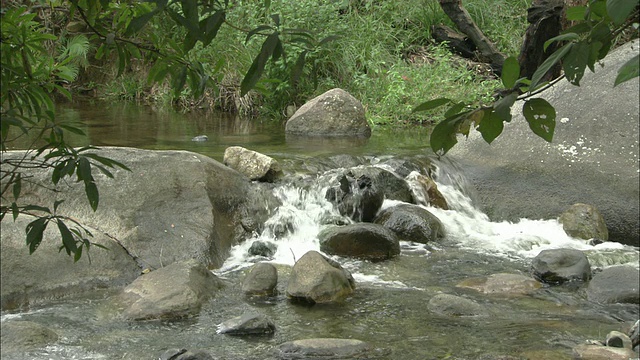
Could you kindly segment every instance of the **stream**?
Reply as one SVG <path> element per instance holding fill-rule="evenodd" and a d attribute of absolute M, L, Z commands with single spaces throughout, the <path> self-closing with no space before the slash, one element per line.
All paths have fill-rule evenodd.
<path fill-rule="evenodd" d="M 593 269 L 623 264 L 639 267 L 640 253 L 636 248 L 612 242 L 592 246 L 586 241 L 569 237 L 555 219 L 522 219 L 516 223 L 492 221 L 475 205 L 473 191 L 466 183 L 463 172 L 450 160 L 435 161 L 434 179 L 449 205 L 450 211 L 426 206 L 445 225 L 446 237 L 429 245 L 401 242 L 401 254 L 394 259 L 375 263 L 337 257 L 331 257 L 352 273 L 356 282 L 356 293 L 341 304 L 305 306 L 289 302 L 284 292 L 293 262 L 309 250 L 319 250 L 317 235 L 322 228 L 320 217 L 336 211 L 324 197 L 325 183 L 303 189 L 294 185 L 294 179 L 309 175 L 309 170 L 329 156 L 340 154 L 352 155 L 374 166 L 387 159 L 427 154 L 427 130 L 413 128 L 404 130 L 374 129 L 372 138 L 357 144 L 344 140 L 286 141 L 284 125 L 273 121 L 243 119 L 235 117 L 157 112 L 150 108 L 131 104 L 88 102 L 60 107 L 60 114 L 70 121 L 82 121 L 88 139 L 76 138 L 74 145 L 127 146 L 148 149 L 182 149 L 200 153 L 221 161 L 225 147 L 237 145 L 266 154 L 280 161 L 286 170 L 286 178 L 273 191 L 282 203 L 265 225 L 266 230 L 234 248 L 222 267 L 213 271 L 229 285 L 207 304 L 197 317 L 178 321 L 126 322 L 113 313 L 109 300 L 116 290 L 97 290 L 82 296 L 56 300 L 24 312 L 2 312 L 1 321 L 30 320 L 44 325 L 59 333 L 60 339 L 53 345 L 24 354 L 2 354 L 2 359 L 157 359 L 168 347 L 208 351 L 215 359 L 278 359 L 274 352 L 281 343 L 293 340 L 324 337 L 356 339 L 369 342 L 379 349 L 375 359 L 493 359 L 509 356 L 519 359 L 571 359 L 571 348 L 588 340 L 603 340 L 609 331 L 620 330 L 640 317 L 639 305 L 625 304 L 604 305 L 588 302 L 582 285 L 545 287 L 528 296 L 489 295 L 455 286 L 464 280 L 499 273 L 529 274 L 530 260 L 544 249 L 573 248 L 585 252 Z M 273 241 L 279 248 L 271 260 L 278 270 L 278 295 L 267 298 L 246 298 L 241 290 L 242 281 L 250 265 L 266 259 L 249 256 L 247 250 L 254 241 Z M 277 325 L 273 336 L 235 337 L 215 333 L 219 323 L 248 312 L 261 312 Z M 477 302 L 492 315 L 487 317 L 452 317 L 431 313 L 426 306 L 430 298 L 440 293 L 458 295 Z M 282 223 L 292 224 L 292 231 L 277 237 L 268 229 Z M 199 135 L 208 135 L 208 141 L 197 142 L 190 139 Z M 394 205 L 393 201 L 386 200 L 382 207 Z M 413 194 L 420 196 L 416 186 Z"/>

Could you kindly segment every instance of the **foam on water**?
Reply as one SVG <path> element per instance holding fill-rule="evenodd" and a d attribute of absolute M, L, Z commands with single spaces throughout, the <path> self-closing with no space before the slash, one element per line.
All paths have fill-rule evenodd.
<path fill-rule="evenodd" d="M 571 248 L 584 251 L 590 259 L 592 266 L 606 266 L 624 264 L 639 266 L 640 252 L 636 248 L 613 242 L 607 242 L 597 245 L 590 245 L 587 241 L 570 237 L 564 231 L 561 224 L 555 219 L 521 219 L 517 222 L 495 222 L 490 220 L 488 216 L 477 209 L 472 200 L 465 192 L 464 180 L 458 172 L 446 173 L 440 168 L 436 168 L 433 175 L 439 190 L 447 200 L 450 210 L 445 210 L 429 206 L 416 179 L 417 173 L 410 174 L 406 179 L 419 203 L 437 217 L 443 223 L 446 233 L 446 242 L 455 243 L 463 249 L 513 259 L 526 259 L 535 257 L 541 250 L 559 248 Z M 273 193 L 282 203 L 266 223 L 264 231 L 239 245 L 235 246 L 222 268 L 216 271 L 221 274 L 250 266 L 257 261 L 265 261 L 266 259 L 249 255 L 248 250 L 255 241 L 271 242 L 277 244 L 277 252 L 268 261 L 275 264 L 293 265 L 302 255 L 311 250 L 319 251 L 318 233 L 324 228 L 323 219 L 340 216 L 329 201 L 325 199 L 326 186 L 319 184 L 306 190 L 290 185 L 284 185 L 276 188 Z M 420 244 L 416 245 L 409 242 L 402 242 L 402 253 L 421 254 L 428 255 L 429 251 Z M 371 274 L 358 274 L 356 265 L 354 276 L 365 282 L 381 283 L 385 281 Z M 401 202 L 385 199 L 382 208 L 391 207 Z M 403 284 L 399 283 L 394 285 L 402 288 Z"/>

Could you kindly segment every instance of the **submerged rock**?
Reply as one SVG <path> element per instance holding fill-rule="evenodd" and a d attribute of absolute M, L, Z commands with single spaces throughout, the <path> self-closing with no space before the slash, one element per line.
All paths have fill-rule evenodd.
<path fill-rule="evenodd" d="M 222 281 L 196 260 L 190 260 L 175 263 L 141 276 L 123 290 L 116 300 L 124 306 L 123 317 L 132 320 L 175 319 L 196 315 L 204 302 L 214 295 L 223 285 Z"/>
<path fill-rule="evenodd" d="M 371 129 L 366 119 L 364 107 L 361 102 L 345 91 L 336 87 L 310 100 L 298 109 L 286 123 L 285 130 L 286 134 L 309 136 L 343 137 L 345 136 L 370 137 L 371 133 Z"/>
<path fill-rule="evenodd" d="M 369 359 L 370 353 L 375 349 L 369 344 L 360 340 L 350 339 L 328 338 L 309 339 L 297 340 L 283 343 L 278 347 L 277 354 L 280 359 L 360 359 Z"/>
<path fill-rule="evenodd" d="M 0 330 L 2 354 L 5 355 L 17 352 L 24 352 L 43 347 L 55 343 L 59 337 L 55 331 L 45 326 L 35 322 L 19 320 L 14 320 L 10 321 L 2 321 Z"/>
<path fill-rule="evenodd" d="M 354 292 L 355 288 L 355 282 L 351 274 L 338 263 L 325 257 L 317 251 L 309 251 L 302 256 L 295 264 L 290 275 L 286 291 L 287 296 L 291 299 L 310 303 L 325 303 L 338 302 L 343 300 Z"/>
<path fill-rule="evenodd" d="M 352 257 L 362 259 L 374 261 L 379 261 L 386 260 L 398 255 L 400 252 L 400 248 L 398 239 L 394 232 L 381 225 L 366 223 L 359 223 L 342 226 L 335 226 L 324 229 L 317 235 L 320 242 L 320 250 L 328 254 Z"/>
<path fill-rule="evenodd" d="M 474 301 L 458 296 L 447 294 L 438 294 L 431 298 L 427 306 L 429 310 L 435 313 L 450 316 L 480 316 L 487 315 L 487 311 L 480 305 Z"/>
<path fill-rule="evenodd" d="M 278 279 L 278 275 L 276 267 L 269 263 L 260 263 L 253 265 L 249 273 L 245 278 L 242 285 L 242 290 L 246 295 L 261 296 L 270 296 L 275 294 Z"/>
<path fill-rule="evenodd" d="M 606 335 L 605 345 L 611 347 L 624 348 L 631 349 L 633 348 L 632 344 L 632 340 L 625 334 L 621 332 L 617 331 L 611 331 Z"/>
<path fill-rule="evenodd" d="M 473 289 L 488 294 L 511 295 L 526 295 L 531 293 L 542 287 L 541 283 L 529 277 L 520 274 L 498 273 L 485 278 L 473 278 L 465 280 L 455 286 L 457 287 Z"/>
<path fill-rule="evenodd" d="M 592 205 L 578 203 L 573 205 L 559 216 L 558 220 L 563 226 L 564 231 L 570 236 L 586 240 L 607 241 L 609 237 L 607 227 L 604 219 L 598 210 Z"/>
<path fill-rule="evenodd" d="M 438 188 L 437 185 L 433 179 L 427 176 L 417 173 L 412 173 L 407 179 L 417 184 L 419 188 L 424 199 L 421 199 L 425 202 L 421 205 L 428 205 L 445 210 L 449 209 L 448 203 Z"/>
<path fill-rule="evenodd" d="M 262 256 L 268 258 L 273 256 L 277 250 L 277 246 L 275 243 L 263 241 L 254 241 L 250 247 L 248 251 L 249 254 L 255 256 Z"/>
<path fill-rule="evenodd" d="M 379 212 L 373 222 L 391 230 L 402 240 L 426 244 L 429 242 L 437 240 L 444 236 L 444 231 L 443 226 L 438 218 L 427 210 L 419 206 L 408 204 L 401 204 L 387 208 Z"/>
<path fill-rule="evenodd" d="M 584 253 L 575 249 L 550 249 L 541 251 L 532 261 L 531 266 L 531 273 L 534 278 L 545 283 L 552 284 L 560 284 L 570 281 L 588 281 L 591 277 L 591 269 L 589 261 Z"/>
<path fill-rule="evenodd" d="M 639 270 L 632 266 L 615 266 L 606 268 L 602 271 L 594 275 L 593 279 L 589 283 L 587 289 L 587 298 L 591 301 L 602 303 L 623 303 L 640 304 L 640 274 Z"/>
<path fill-rule="evenodd" d="M 276 328 L 274 322 L 265 315 L 263 314 L 249 313 L 225 321 L 218 325 L 217 333 L 237 336 L 252 335 L 269 335 L 274 333 Z"/>
<path fill-rule="evenodd" d="M 159 360 L 215 360 L 215 358 L 208 353 L 204 351 L 198 350 L 190 351 L 186 349 L 169 349 L 164 352 L 160 356 Z"/>

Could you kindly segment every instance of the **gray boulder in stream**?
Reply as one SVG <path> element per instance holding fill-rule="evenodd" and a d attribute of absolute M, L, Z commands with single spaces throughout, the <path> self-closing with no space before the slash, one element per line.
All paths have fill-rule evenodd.
<path fill-rule="evenodd" d="M 466 140 L 461 137 L 459 143 L 445 157 L 457 160 L 477 192 L 478 206 L 493 220 L 517 221 L 521 218 L 540 219 L 556 219 L 570 204 L 581 203 L 593 204 L 600 211 L 606 222 L 610 240 L 640 247 L 640 213 L 639 142 L 640 106 L 639 102 L 640 78 L 635 78 L 613 88 L 613 83 L 621 66 L 639 53 L 640 40 L 636 39 L 612 51 L 603 61 L 603 66 L 597 65 L 594 73 L 587 71 L 578 88 L 563 80 L 539 95 L 551 103 L 557 111 L 554 139 L 550 144 L 533 134 L 521 113 L 522 102 L 515 103 L 513 121 L 505 124 L 503 133 L 489 145 L 482 138 L 480 133 L 473 131 Z"/>
<path fill-rule="evenodd" d="M 398 255 L 400 251 L 399 241 L 394 232 L 381 225 L 368 223 L 358 223 L 342 226 L 335 226 L 329 227 L 323 230 L 317 235 L 320 242 L 320 250 L 328 254 L 351 257 L 373 261 L 381 261 L 389 259 Z"/>
<path fill-rule="evenodd" d="M 270 191 L 262 191 L 263 183 L 253 183 L 236 171 L 206 156 L 186 151 L 153 151 L 128 148 L 104 148 L 99 150 L 101 155 L 126 164 L 132 171 L 119 169 L 111 170 L 116 179 L 109 179 L 98 171 L 93 174 L 100 192 L 100 202 L 97 212 L 90 210 L 82 182 L 68 181 L 58 183 L 58 193 L 23 182 L 21 198 L 26 204 L 33 203 L 51 207 L 56 200 L 66 199 L 58 208 L 58 214 L 74 218 L 85 224 L 94 235 L 93 241 L 107 247 L 108 251 L 95 247 L 91 249 L 91 264 L 85 253 L 80 261 L 74 264 L 72 258 L 58 252 L 60 239 L 52 224 L 48 229 L 40 246 L 32 256 L 25 245 L 25 227 L 30 218 L 21 216 L 14 222 L 5 219 L 2 223 L 0 250 L 1 262 L 1 293 L 2 309 L 19 307 L 41 298 L 59 297 L 94 288 L 121 287 L 131 282 L 145 269 L 154 270 L 181 260 L 196 259 L 209 269 L 221 266 L 231 246 L 249 237 L 267 217 L 265 204 L 274 201 Z M 40 170 L 29 174 L 36 183 L 45 183 L 52 173 Z M 3 154 L 3 160 L 25 154 L 11 151 Z"/>
<path fill-rule="evenodd" d="M 302 256 L 295 264 L 290 275 L 286 291 L 287 296 L 293 300 L 310 303 L 325 303 L 340 302 L 353 293 L 355 289 L 355 282 L 351 274 L 338 263 L 324 256 L 316 251 L 309 251 Z"/>
<path fill-rule="evenodd" d="M 612 266 L 603 270 L 595 275 L 588 285 L 587 290 L 587 298 L 591 301 L 602 303 L 621 303 L 640 304 L 640 271 L 632 266 Z"/>
<path fill-rule="evenodd" d="M 285 131 L 287 135 L 337 137 L 351 136 L 364 137 L 368 138 L 371 134 L 371 129 L 366 119 L 364 107 L 361 102 L 345 91 L 336 87 L 310 100 L 298 109 L 286 123 Z"/>
<path fill-rule="evenodd" d="M 558 220 L 563 226 L 564 231 L 569 235 L 573 237 L 588 240 L 592 239 L 602 241 L 607 241 L 609 237 L 605 220 L 600 213 L 593 205 L 578 203 L 571 206 L 559 216 Z"/>
<path fill-rule="evenodd" d="M 141 276 L 123 290 L 116 299 L 117 303 L 124 308 L 123 317 L 130 320 L 177 319 L 197 315 L 205 301 L 214 296 L 217 291 L 223 287 L 223 283 L 210 271 L 196 260 L 188 260 L 175 263 Z"/>
<path fill-rule="evenodd" d="M 438 218 L 427 210 L 417 205 L 405 204 L 400 204 L 385 209 L 379 212 L 373 222 L 391 230 L 397 235 L 400 240 L 410 241 L 424 244 L 442 238 L 444 235 L 443 225 Z"/>
<path fill-rule="evenodd" d="M 542 282 L 555 285 L 571 281 L 588 281 L 591 277 L 591 268 L 589 260 L 583 252 L 575 249 L 550 249 L 541 251 L 532 261 L 531 266 L 531 272 L 534 278 Z"/>

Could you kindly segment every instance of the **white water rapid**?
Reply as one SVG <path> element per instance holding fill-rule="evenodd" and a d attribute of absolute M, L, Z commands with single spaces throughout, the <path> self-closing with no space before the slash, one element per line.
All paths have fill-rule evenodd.
<path fill-rule="evenodd" d="M 474 205 L 471 198 L 465 192 L 464 180 L 458 171 L 443 171 L 444 167 L 436 167 L 433 177 L 440 191 L 446 199 L 451 210 L 444 210 L 427 205 L 421 189 L 414 181 L 415 172 L 405 178 L 421 205 L 439 218 L 445 227 L 446 236 L 443 242 L 452 243 L 465 250 L 516 260 L 524 260 L 535 257 L 541 250 L 557 248 L 573 248 L 585 252 L 593 267 L 604 267 L 624 264 L 639 267 L 640 253 L 638 249 L 615 242 L 606 242 L 593 246 L 588 241 L 570 237 L 564 231 L 561 224 L 555 219 L 521 219 L 517 222 L 493 222 Z M 224 264 L 216 273 L 222 274 L 248 267 L 257 261 L 265 261 L 277 264 L 292 265 L 306 252 L 312 250 L 320 251 L 317 235 L 323 229 L 322 220 L 328 217 L 341 217 L 330 202 L 325 199 L 327 184 L 319 184 L 309 189 L 296 188 L 292 185 L 283 185 L 275 188 L 274 194 L 282 203 L 265 225 L 265 230 L 232 249 L 229 257 Z M 248 250 L 255 241 L 277 244 L 277 252 L 269 259 L 249 255 Z M 422 253 L 428 257 L 429 251 L 421 244 L 413 244 L 409 242 L 401 242 L 403 252 Z M 355 273 L 355 277 L 368 282 L 380 281 L 374 276 Z M 399 201 L 385 200 L 383 208 L 395 205 Z M 348 260 L 346 267 L 354 267 Z M 345 218 L 345 222 L 351 221 Z"/>

